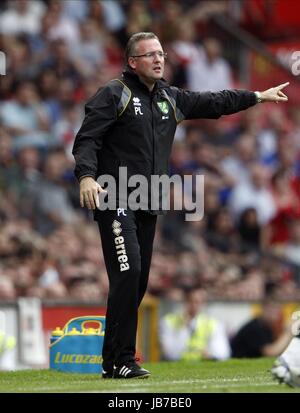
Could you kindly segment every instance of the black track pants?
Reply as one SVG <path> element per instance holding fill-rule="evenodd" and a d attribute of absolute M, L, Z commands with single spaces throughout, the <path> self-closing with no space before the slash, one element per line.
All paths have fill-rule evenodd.
<path fill-rule="evenodd" d="M 156 223 L 157 217 L 146 212 L 125 210 L 113 211 L 107 210 L 99 212 L 97 217 L 101 238 L 104 258 L 109 280 L 109 292 L 107 305 L 105 338 L 103 348 L 103 363 L 104 369 L 111 368 L 112 364 L 119 365 L 129 360 L 133 360 L 135 356 L 138 309 L 146 290 L 148 281 Z"/>

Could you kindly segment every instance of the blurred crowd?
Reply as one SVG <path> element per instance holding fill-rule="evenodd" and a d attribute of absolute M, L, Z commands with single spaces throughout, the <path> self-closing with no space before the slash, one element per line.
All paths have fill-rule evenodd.
<path fill-rule="evenodd" d="M 84 103 L 102 85 L 122 72 L 124 47 L 131 34 L 140 31 L 153 31 L 159 36 L 168 55 L 164 78 L 174 85 L 196 91 L 248 87 L 239 83 L 237 58 L 209 24 L 212 16 L 232 13 L 237 1 L 151 1 L 50 0 L 46 1 L 24 0 L 7 0 L 0 4 L 0 49 L 6 53 L 6 75 L 0 78 L 0 299 L 13 299 L 19 296 L 36 296 L 45 299 L 77 299 L 89 302 L 105 299 L 108 288 L 106 273 L 101 251 L 98 230 L 89 212 L 80 208 L 78 184 L 73 174 L 74 162 L 71 152 L 75 136 L 82 122 Z M 172 211 L 166 216 L 159 218 L 148 292 L 152 295 L 182 300 L 182 288 L 200 285 L 208 290 L 210 297 L 221 299 L 258 300 L 264 298 L 265 284 L 269 282 L 278 284 L 278 298 L 291 301 L 300 297 L 300 107 L 278 105 L 258 105 L 249 110 L 217 121 L 203 120 L 183 123 L 177 130 L 170 166 L 172 175 L 205 175 L 204 218 L 196 222 L 185 222 L 184 212 Z M 195 186 L 184 190 L 192 197 Z"/>

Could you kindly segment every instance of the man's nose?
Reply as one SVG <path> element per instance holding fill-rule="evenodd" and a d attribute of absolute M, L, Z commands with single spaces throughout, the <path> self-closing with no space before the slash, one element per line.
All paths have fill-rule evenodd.
<path fill-rule="evenodd" d="M 161 56 L 158 52 L 156 53 L 155 53 L 154 57 L 154 61 L 157 62 L 158 61 L 162 61 L 163 60 L 163 56 Z"/>

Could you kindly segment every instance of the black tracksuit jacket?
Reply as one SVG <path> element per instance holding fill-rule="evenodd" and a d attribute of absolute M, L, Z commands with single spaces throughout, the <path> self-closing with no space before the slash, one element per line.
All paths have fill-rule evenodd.
<path fill-rule="evenodd" d="M 163 80 L 157 81 L 154 88 L 151 92 L 131 70 L 126 70 L 121 78 L 110 81 L 93 96 L 87 103 L 85 109 L 85 118 L 74 142 L 73 153 L 76 163 L 75 174 L 79 181 L 83 176 L 90 176 L 97 180 L 99 175 L 109 174 L 118 179 L 118 167 L 127 166 L 128 177 L 137 174 L 144 175 L 149 182 L 151 175 L 159 175 L 168 174 L 168 164 L 173 140 L 177 124 L 183 120 L 205 118 L 216 119 L 223 115 L 229 115 L 253 106 L 256 102 L 256 96 L 254 92 L 243 90 L 224 90 L 216 93 L 208 92 L 192 92 L 171 86 Z"/>

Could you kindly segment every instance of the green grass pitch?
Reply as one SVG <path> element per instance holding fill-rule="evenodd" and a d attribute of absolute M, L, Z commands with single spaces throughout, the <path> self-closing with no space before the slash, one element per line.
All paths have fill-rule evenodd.
<path fill-rule="evenodd" d="M 197 363 L 177 362 L 144 363 L 143 366 L 151 371 L 152 375 L 149 379 L 142 380 L 134 379 L 103 380 L 97 375 L 89 375 L 66 373 L 47 370 L 26 370 L 14 372 L 0 372 L 0 393 L 12 392 L 17 393 L 77 393 L 81 392 L 110 393 L 166 393 L 170 392 L 175 393 L 278 393 L 286 392 L 300 393 L 300 388 L 293 389 L 284 384 L 279 385 L 272 377 L 269 371 L 274 359 L 245 359 L 243 360 L 232 360 L 221 362 L 205 361 Z"/>

